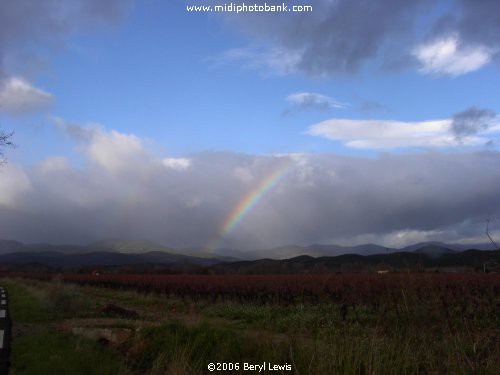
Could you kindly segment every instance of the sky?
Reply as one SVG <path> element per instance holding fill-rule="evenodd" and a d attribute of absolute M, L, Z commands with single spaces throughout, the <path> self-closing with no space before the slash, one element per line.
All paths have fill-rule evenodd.
<path fill-rule="evenodd" d="M 232 4 L 218 0 L 110 0 L 105 2 L 97 0 L 0 0 L 0 131 L 12 132 L 16 147 L 4 149 L 5 162 L 0 168 L 0 238 L 20 241 L 83 244 L 109 238 L 149 240 L 175 247 L 258 249 L 284 245 L 377 243 L 386 246 L 403 246 L 421 241 L 488 242 L 485 231 L 488 218 L 492 237 L 500 238 L 500 3 L 495 0 L 375 0 L 268 0 L 266 5 L 311 6 L 310 12 L 215 12 L 213 6 Z M 198 11 L 192 6 L 211 6 L 212 11 Z"/>

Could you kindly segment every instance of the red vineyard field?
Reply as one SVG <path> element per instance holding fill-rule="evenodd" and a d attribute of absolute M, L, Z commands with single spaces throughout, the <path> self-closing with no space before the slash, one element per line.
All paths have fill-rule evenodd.
<path fill-rule="evenodd" d="M 55 279 L 76 284 L 125 290 L 135 290 L 142 293 L 152 293 L 194 300 L 206 299 L 212 301 L 229 301 L 288 304 L 301 303 L 321 303 L 376 304 L 402 302 L 409 304 L 420 304 L 435 300 L 441 304 L 474 305 L 474 301 L 488 302 L 491 308 L 500 309 L 500 274 L 457 274 L 417 273 L 415 274 L 388 274 L 384 275 L 366 274 L 314 275 L 129 275 L 110 274 L 98 275 L 66 274 L 62 275 L 46 274 L 18 274 L 17 276 L 41 280 L 50 280 Z"/>

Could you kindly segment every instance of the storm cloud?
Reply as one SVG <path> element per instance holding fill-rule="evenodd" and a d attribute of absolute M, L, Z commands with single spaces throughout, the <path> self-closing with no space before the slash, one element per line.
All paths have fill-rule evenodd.
<path fill-rule="evenodd" d="M 451 125 L 451 129 L 457 138 L 457 139 L 461 139 L 464 137 L 474 135 L 480 132 L 488 129 L 494 124 L 496 116 L 495 112 L 491 110 L 478 108 L 474 106 L 466 110 L 458 113 L 453 116 Z"/>
<path fill-rule="evenodd" d="M 96 0 L 78 0 L 69 2 L 62 0 L 44 0 L 39 1 L 21 0 L 0 2 L 0 72 L 7 67 L 13 69 L 13 63 L 20 63 L 20 56 L 36 59 L 43 56 L 33 55 L 33 46 L 39 53 L 44 49 L 55 49 L 63 47 L 66 40 L 73 32 L 86 28 L 94 27 L 100 24 L 111 24 L 120 20 L 127 8 L 131 5 L 131 1 L 113 0 L 102 1 Z M 11 74 L 19 72 L 8 72 Z"/>
<path fill-rule="evenodd" d="M 425 74 L 461 75 L 478 69 L 500 56 L 500 3 L 494 0 L 476 1 L 469 0 L 435 1 L 424 0 L 410 1 L 391 0 L 365 1 L 337 0 L 313 0 L 308 2 L 313 8 L 313 12 L 299 13 L 226 14 L 226 18 L 253 37 L 252 43 L 259 42 L 268 49 L 269 63 L 263 63 L 265 54 L 261 50 L 253 57 L 260 62 L 255 66 L 270 68 L 280 71 L 293 72 L 300 71 L 313 76 L 328 76 L 334 74 L 352 74 L 371 63 L 385 70 L 389 70 L 420 66 L 420 71 Z M 277 50 L 283 58 L 287 69 L 280 69 L 273 57 Z M 247 50 L 247 54 L 234 60 L 252 60 L 252 54 Z M 253 64 L 245 62 L 246 66 Z"/>
<path fill-rule="evenodd" d="M 78 0 L 74 1 L 54 0 L 33 1 L 29 0 L 0 1 L 0 110 L 10 114 L 18 115 L 32 112 L 47 107 L 53 99 L 51 94 L 33 86 L 30 82 L 42 70 L 50 63 L 50 56 L 55 52 L 64 48 L 67 40 L 73 33 L 86 29 L 92 29 L 100 25 L 111 25 L 120 20 L 132 3 L 132 0 Z"/>
<path fill-rule="evenodd" d="M 48 158 L 31 167 L 9 164 L 4 167 L 0 184 L 0 238 L 13 238 L 29 242 L 83 243 L 106 238 L 143 238 L 178 247 L 207 245 L 219 236 L 223 223 L 236 205 L 284 162 L 292 163 L 292 169 L 270 194 L 264 196 L 237 227 L 222 241 L 222 246 L 246 249 L 290 244 L 331 243 L 356 243 L 367 239 L 388 245 L 403 244 L 416 240 L 437 239 L 453 241 L 478 237 L 482 241 L 484 219 L 492 217 L 492 233 L 496 229 L 494 224 L 500 217 L 500 198 L 497 191 L 500 181 L 500 153 L 495 151 L 453 154 L 436 152 L 412 154 L 383 154 L 374 158 L 350 157 L 331 154 L 248 155 L 244 154 L 209 152 L 189 155 L 179 158 L 151 154 L 144 147 L 144 141 L 131 134 L 124 134 L 101 127 L 90 131 L 79 148 L 85 159 L 83 167 L 74 166 L 68 159 L 56 156 Z"/>

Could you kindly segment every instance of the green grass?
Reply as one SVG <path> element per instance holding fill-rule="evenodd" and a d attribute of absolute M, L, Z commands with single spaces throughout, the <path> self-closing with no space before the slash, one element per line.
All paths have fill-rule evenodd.
<path fill-rule="evenodd" d="M 241 364 L 245 362 L 258 363 L 269 361 L 276 363 L 283 363 L 287 360 L 288 352 L 288 347 L 287 343 L 272 344 L 270 340 L 251 338 L 237 330 L 205 323 L 191 327 L 186 326 L 179 322 L 173 321 L 161 326 L 144 330 L 136 340 L 136 346 L 147 342 L 147 348 L 131 359 L 138 372 L 146 372 L 149 368 L 152 373 L 164 373 L 180 371 L 191 374 L 207 373 L 207 364 L 217 362 L 233 363 L 237 362 Z"/>
<path fill-rule="evenodd" d="M 19 280 L 11 279 L 2 281 L 9 294 L 9 302 L 11 314 L 17 323 L 41 323 L 66 318 L 71 318 L 87 315 L 91 313 L 93 307 L 90 301 L 74 286 L 62 284 L 58 282 L 47 283 L 43 283 L 26 280 Z"/>
<path fill-rule="evenodd" d="M 11 374 L 24 374 L 125 374 L 129 371 L 121 364 L 118 353 L 95 342 L 60 332 L 55 327 L 55 323 L 62 318 L 76 313 L 75 309 L 84 307 L 82 296 L 72 288 L 55 283 L 50 285 L 22 280 L 2 280 L 2 284 L 8 292 L 10 313 L 14 329 L 20 332 L 12 341 L 11 352 Z M 84 309 L 79 312 L 87 314 Z"/>
<path fill-rule="evenodd" d="M 113 353 L 108 349 L 96 342 L 58 332 L 48 328 L 32 335 L 23 336 L 13 341 L 11 361 L 13 373 L 21 375 L 60 374 L 76 375 L 99 374 L 106 375 L 127 373 L 126 369 L 120 363 L 120 359 L 117 353 Z"/>
<path fill-rule="evenodd" d="M 36 298 L 35 298 L 23 287 L 15 282 L 2 280 L 2 284 L 8 292 L 10 314 L 15 321 L 22 324 L 27 323 L 40 323 L 45 322 L 51 319 L 50 311 Z"/>
<path fill-rule="evenodd" d="M 286 305 L 230 302 L 212 303 L 206 300 L 190 301 L 159 295 L 92 287 L 80 287 L 61 283 L 12 280 L 1 283 L 7 287 L 14 321 L 32 328 L 32 332 L 16 339 L 13 344 L 13 374 L 75 373 L 98 374 L 126 373 L 155 375 L 160 374 L 206 374 L 209 362 L 260 364 L 264 362 L 281 365 L 290 363 L 297 374 L 408 374 L 444 373 L 465 374 L 500 374 L 500 329 L 495 311 L 500 305 L 496 299 L 482 301 L 481 309 L 451 302 L 445 306 L 441 299 L 409 300 L 397 305 L 393 300 L 378 305 L 354 303 L 345 306 L 327 303 Z M 62 319 L 69 317 L 100 318 L 97 307 L 105 303 L 113 303 L 129 308 L 135 308 L 150 320 L 117 351 L 88 340 L 58 332 L 55 328 Z M 111 322 L 109 326 L 133 326 L 132 321 Z M 99 372 L 92 368 L 94 363 L 99 363 Z M 57 371 L 48 372 L 49 364 Z M 240 369 L 237 373 L 248 374 Z"/>

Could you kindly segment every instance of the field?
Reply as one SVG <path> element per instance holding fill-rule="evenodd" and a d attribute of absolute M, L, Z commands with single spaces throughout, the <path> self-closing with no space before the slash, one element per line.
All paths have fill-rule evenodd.
<path fill-rule="evenodd" d="M 57 373 L 108 374 L 208 374 L 208 364 L 220 363 L 221 369 L 240 364 L 237 371 L 217 371 L 213 373 L 258 373 L 258 369 L 244 371 L 244 364 L 265 365 L 268 373 L 307 374 L 420 374 L 432 373 L 500 374 L 500 276 L 496 274 L 400 273 L 396 274 L 272 275 L 141 275 L 25 274 L 3 278 L 0 282 L 9 291 L 11 315 L 13 320 L 12 374 L 40 374 L 51 368 L 60 369 Z M 269 371 L 269 366 L 283 366 L 284 370 Z"/>

